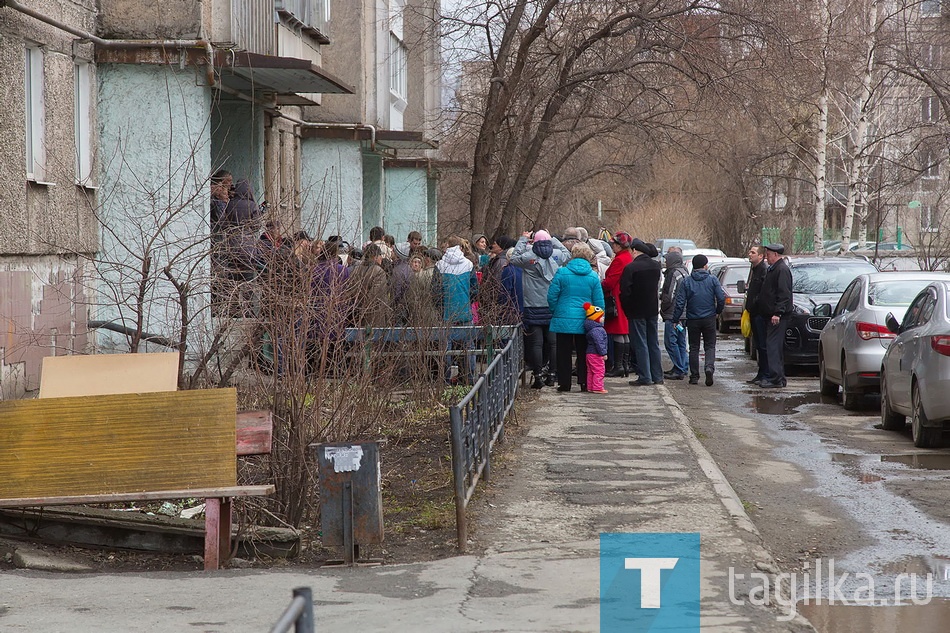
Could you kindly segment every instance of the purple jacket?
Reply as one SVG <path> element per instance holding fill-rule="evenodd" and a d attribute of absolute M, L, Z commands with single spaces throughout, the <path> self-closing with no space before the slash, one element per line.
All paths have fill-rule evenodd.
<path fill-rule="evenodd" d="M 607 351 L 608 341 L 607 334 L 602 323 L 588 319 L 584 319 L 584 328 L 588 343 L 586 354 L 595 354 L 601 356 L 607 355 Z"/>

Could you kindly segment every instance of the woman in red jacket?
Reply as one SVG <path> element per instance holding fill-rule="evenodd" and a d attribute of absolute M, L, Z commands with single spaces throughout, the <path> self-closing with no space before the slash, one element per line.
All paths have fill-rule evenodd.
<path fill-rule="evenodd" d="M 605 321 L 605 331 L 610 335 L 613 342 L 612 351 L 612 368 L 605 375 L 609 377 L 626 377 L 633 369 L 633 364 L 630 358 L 630 348 L 628 322 L 620 303 L 620 280 L 624 269 L 633 259 L 631 248 L 633 239 L 631 235 L 619 230 L 610 240 L 615 256 L 607 270 L 602 284 L 605 297 L 612 297 L 616 310 L 616 316 L 609 316 L 610 310 Z"/>

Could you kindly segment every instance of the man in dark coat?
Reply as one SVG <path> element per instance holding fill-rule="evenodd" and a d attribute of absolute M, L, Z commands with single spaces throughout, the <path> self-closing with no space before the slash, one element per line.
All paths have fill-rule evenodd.
<path fill-rule="evenodd" d="M 767 329 L 766 342 L 769 374 L 758 384 L 763 388 L 781 388 L 787 386 L 784 370 L 784 340 L 788 319 L 792 310 L 792 274 L 783 257 L 784 247 L 780 242 L 766 245 L 766 259 L 768 266 L 761 291 L 758 296 L 758 304 L 762 314 L 767 320 Z"/>
<path fill-rule="evenodd" d="M 751 319 L 752 333 L 752 343 L 756 349 L 758 365 L 757 372 L 754 378 L 748 381 L 748 384 L 757 384 L 768 375 L 767 345 L 766 344 L 769 315 L 763 313 L 760 304 L 760 297 L 768 267 L 765 256 L 767 251 L 764 246 L 758 245 L 750 248 L 748 255 L 751 267 L 747 283 L 745 308 L 749 313 Z"/>
<path fill-rule="evenodd" d="M 624 313 L 627 317 L 629 325 L 631 347 L 634 352 L 640 376 L 638 380 L 628 382 L 632 385 L 641 386 L 664 383 L 661 355 L 658 338 L 657 323 L 659 312 L 659 302 L 658 291 L 661 274 L 661 265 L 653 258 L 659 256 L 655 246 L 635 238 L 631 245 L 636 255 L 632 262 L 625 267 L 620 280 L 620 300 Z"/>

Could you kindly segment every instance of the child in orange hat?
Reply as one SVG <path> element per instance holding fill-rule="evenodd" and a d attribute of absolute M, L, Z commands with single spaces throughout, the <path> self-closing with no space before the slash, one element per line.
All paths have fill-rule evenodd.
<path fill-rule="evenodd" d="M 605 364 L 607 356 L 607 336 L 604 326 L 604 310 L 588 302 L 583 306 L 587 316 L 584 327 L 588 344 L 586 352 L 587 374 L 587 386 L 589 392 L 603 394 L 609 393 L 604 388 Z"/>

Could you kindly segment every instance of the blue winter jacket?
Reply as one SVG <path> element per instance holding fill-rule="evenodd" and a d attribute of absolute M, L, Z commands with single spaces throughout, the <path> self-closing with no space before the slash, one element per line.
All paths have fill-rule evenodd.
<path fill-rule="evenodd" d="M 475 274 L 473 263 L 465 257 L 458 245 L 448 248 L 442 259 L 437 262 L 436 267 L 441 274 L 442 289 L 441 300 L 443 308 L 443 320 L 449 324 L 463 325 L 471 323 L 473 318 L 471 305 L 477 293 L 477 278 Z"/>
<path fill-rule="evenodd" d="M 601 356 L 607 356 L 608 339 L 607 334 L 602 323 L 589 319 L 585 319 L 584 326 L 586 332 L 588 345 L 587 344 L 586 354 L 595 354 Z"/>
<path fill-rule="evenodd" d="M 604 296 L 599 277 L 586 259 L 574 258 L 558 269 L 551 282 L 547 296 L 548 304 L 553 314 L 549 330 L 556 333 L 585 334 L 584 325 L 586 318 L 586 312 L 583 306 L 588 302 L 602 308 L 604 304 Z"/>
<path fill-rule="evenodd" d="M 689 277 L 682 280 L 677 291 L 672 317 L 673 322 L 679 321 L 682 317 L 685 309 L 686 320 L 714 317 L 723 311 L 725 303 L 725 294 L 717 278 L 710 275 L 708 270 L 704 269 L 693 270 Z"/>

